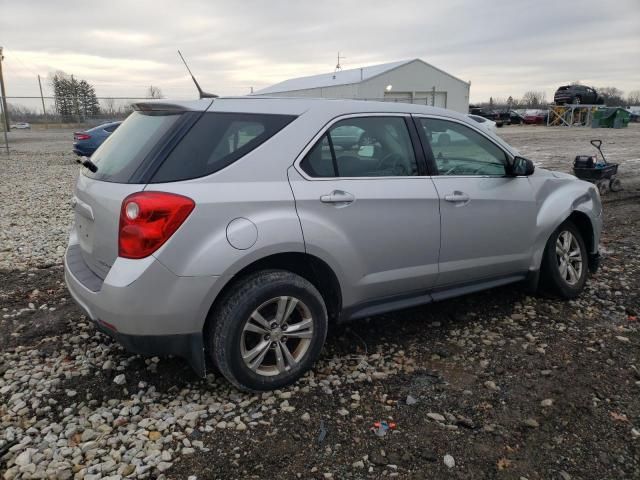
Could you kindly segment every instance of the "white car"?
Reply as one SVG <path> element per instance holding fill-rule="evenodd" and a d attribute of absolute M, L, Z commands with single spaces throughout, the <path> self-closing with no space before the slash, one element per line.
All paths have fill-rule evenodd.
<path fill-rule="evenodd" d="M 21 123 L 17 123 L 10 126 L 11 129 L 31 129 L 31 125 L 29 123 L 25 122 L 19 122 Z"/>
<path fill-rule="evenodd" d="M 488 130 L 494 132 L 495 134 L 497 130 L 497 126 L 495 122 L 489 119 L 477 115 L 469 114 L 467 115 Z"/>

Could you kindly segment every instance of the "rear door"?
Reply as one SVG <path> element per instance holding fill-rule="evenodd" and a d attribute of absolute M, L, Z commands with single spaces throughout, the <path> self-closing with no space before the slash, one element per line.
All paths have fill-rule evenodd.
<path fill-rule="evenodd" d="M 432 178 L 440 197 L 441 227 L 441 245 L 437 286 L 441 287 L 472 282 L 499 277 L 524 274 L 528 271 L 532 255 L 532 241 L 535 237 L 537 207 L 532 188 L 527 177 L 511 177 L 506 175 L 507 153 L 483 132 L 457 120 L 439 118 L 417 117 L 416 122 L 436 174 Z"/>
<path fill-rule="evenodd" d="M 334 121 L 326 131 L 321 132 L 295 166 L 290 169 L 289 177 L 302 227 L 307 251 L 327 261 L 342 277 L 344 307 L 369 300 L 427 290 L 436 281 L 440 240 L 440 219 L 437 193 L 430 178 L 425 176 L 421 150 L 415 151 L 414 145 L 420 146 L 415 128 L 405 115 L 353 115 Z M 339 145 L 332 141 L 332 133 L 344 134 L 347 130 L 361 140 L 355 144 L 340 141 Z"/>

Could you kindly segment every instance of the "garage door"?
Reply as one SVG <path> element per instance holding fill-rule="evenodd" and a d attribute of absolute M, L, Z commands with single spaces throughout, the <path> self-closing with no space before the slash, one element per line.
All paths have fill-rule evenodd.
<path fill-rule="evenodd" d="M 435 98 L 433 92 L 416 92 L 413 103 L 419 104 L 439 107 L 446 108 L 446 102 L 447 96 L 446 92 L 435 92 Z"/>
<path fill-rule="evenodd" d="M 384 101 L 411 103 L 412 96 L 411 92 L 384 92 Z"/>
<path fill-rule="evenodd" d="M 433 105 L 437 107 L 446 108 L 446 104 L 447 96 L 446 92 L 435 92 L 435 98 L 433 92 L 416 92 L 412 102 L 412 92 L 385 92 L 384 99 L 386 101 L 410 103 L 432 106 Z"/>

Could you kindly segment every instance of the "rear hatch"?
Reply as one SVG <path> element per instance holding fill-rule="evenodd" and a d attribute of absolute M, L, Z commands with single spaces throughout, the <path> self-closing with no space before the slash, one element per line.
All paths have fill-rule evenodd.
<path fill-rule="evenodd" d="M 557 90 L 554 95 L 554 99 L 562 99 L 571 97 L 570 86 L 562 86 L 557 89 Z"/>
<path fill-rule="evenodd" d="M 128 118 L 101 146 L 94 154 L 90 160 L 98 166 L 96 173 L 83 168 L 80 174 L 75 188 L 73 202 L 75 213 L 75 227 L 83 259 L 89 268 L 103 280 L 106 276 L 118 255 L 118 236 L 120 211 L 123 200 L 130 194 L 143 190 L 146 184 L 146 173 L 151 167 L 155 156 L 171 139 L 184 121 L 185 112 L 171 111 L 135 111 Z"/>

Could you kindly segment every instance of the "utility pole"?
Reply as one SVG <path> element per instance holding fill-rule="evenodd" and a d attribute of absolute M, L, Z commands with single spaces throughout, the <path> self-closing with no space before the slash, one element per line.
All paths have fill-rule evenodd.
<path fill-rule="evenodd" d="M 340 52 L 338 52 L 337 59 L 337 63 L 335 68 L 335 72 L 343 70 L 342 69 L 342 65 L 340 64 L 340 60 L 343 59 L 347 58 L 345 57 L 340 55 Z"/>
<path fill-rule="evenodd" d="M 43 112 L 44 117 L 45 121 L 45 128 L 48 129 L 48 123 L 46 115 L 46 111 L 43 94 L 40 75 L 38 73 L 38 80 L 41 97 Z"/>
<path fill-rule="evenodd" d="M 3 128 L 4 140 L 7 155 L 9 155 L 9 151 L 8 136 L 7 129 Z M 4 112 L 3 101 L 0 101 L 0 115 L 4 116 Z"/>
<path fill-rule="evenodd" d="M 2 66 L 2 62 L 4 58 L 2 53 L 4 48 L 0 46 L 0 93 L 2 104 L 3 113 L 5 126 L 4 130 L 8 132 L 10 128 L 10 123 L 7 104 L 6 99 L 6 95 L 3 74 Z"/>

